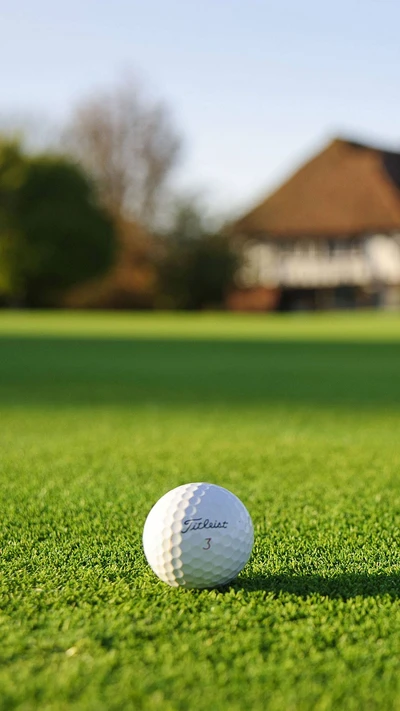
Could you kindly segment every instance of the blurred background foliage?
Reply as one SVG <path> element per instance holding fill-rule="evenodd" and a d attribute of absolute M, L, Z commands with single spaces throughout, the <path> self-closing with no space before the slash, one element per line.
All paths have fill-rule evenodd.
<path fill-rule="evenodd" d="M 120 82 L 108 92 L 98 94 L 82 102 L 73 113 L 67 126 L 62 129 L 57 144 L 39 151 L 9 131 L 0 136 L 0 305 L 31 308 L 46 307 L 140 309 L 164 308 L 185 309 L 219 308 L 223 306 L 237 266 L 237 258 L 226 238 L 219 232 L 206 226 L 203 212 L 197 200 L 173 194 L 170 186 L 172 173 L 180 155 L 182 142 L 165 105 L 150 98 L 136 80 L 129 78 Z"/>
<path fill-rule="evenodd" d="M 238 257 L 225 234 L 209 230 L 201 212 L 194 202 L 183 202 L 177 206 L 172 227 L 163 239 L 164 254 L 160 264 L 160 291 L 158 299 L 159 305 L 179 309 L 187 309 L 220 308 L 224 303 L 238 266 Z"/>
<path fill-rule="evenodd" d="M 0 287 L 3 303 L 15 306 L 36 307 L 57 305 L 63 292 L 73 285 L 107 269 L 113 258 L 115 240 L 112 221 L 97 201 L 91 182 L 83 172 L 65 157 L 47 154 L 32 155 L 25 153 L 20 143 L 3 141 L 0 145 L 0 198 L 1 210 L 0 255 Z"/>

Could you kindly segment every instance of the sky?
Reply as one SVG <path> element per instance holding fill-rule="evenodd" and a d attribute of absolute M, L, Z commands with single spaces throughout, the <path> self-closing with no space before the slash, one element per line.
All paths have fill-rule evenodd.
<path fill-rule="evenodd" d="M 332 4 L 314 0 L 135 0 L 69 0 L 63 3 L 52 0 L 0 0 L 0 118 L 19 121 L 21 117 L 43 125 L 56 126 L 65 123 L 76 105 L 90 95 L 113 87 L 126 73 L 134 73 L 151 92 L 168 104 L 175 124 L 185 143 L 175 181 L 180 190 L 199 195 L 215 211 L 228 216 L 240 214 L 277 187 L 295 168 L 337 135 L 375 142 L 400 150 L 400 45 L 398 38 L 400 7 L 399 0 L 337 0 Z"/>

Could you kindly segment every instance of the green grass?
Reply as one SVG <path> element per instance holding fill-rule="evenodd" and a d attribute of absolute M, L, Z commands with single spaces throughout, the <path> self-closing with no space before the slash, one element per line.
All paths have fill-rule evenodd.
<path fill-rule="evenodd" d="M 0 710 L 120 711 L 264 710 L 273 711 L 400 710 L 400 318 L 394 314 L 347 314 L 282 317 L 212 315 L 24 314 L 0 312 Z M 255 547 L 250 561 L 234 584 L 212 591 L 173 590 L 157 580 L 146 565 L 141 546 L 141 531 L 149 508 L 164 492 L 180 483 L 202 479 L 231 488 L 247 505 L 255 525 Z"/>
<path fill-rule="evenodd" d="M 102 337 L 111 338 L 164 338 L 179 339 L 252 340 L 312 340 L 381 341 L 400 342 L 400 314 L 393 312 L 379 313 L 371 311 L 360 312 L 356 318 L 349 312 L 331 313 L 328 318 L 323 314 L 314 314 L 311 318 L 303 313 L 290 317 L 290 325 L 288 329 L 288 317 L 281 315 L 266 316 L 262 314 L 247 314 L 243 315 L 220 313 L 137 313 L 134 318 L 126 312 L 90 312 L 64 312 L 61 319 L 59 312 L 1 312 L 0 333 L 11 335 L 35 336 L 39 334 L 51 336 L 70 336 L 82 338 Z"/>

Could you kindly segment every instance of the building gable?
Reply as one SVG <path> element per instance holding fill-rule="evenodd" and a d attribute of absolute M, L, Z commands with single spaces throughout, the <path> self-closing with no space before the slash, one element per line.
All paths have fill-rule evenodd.
<path fill-rule="evenodd" d="M 400 231 L 400 153 L 390 152 L 352 141 L 335 139 L 327 147 L 298 170 L 290 179 L 252 210 L 237 221 L 233 227 L 234 233 L 255 238 L 327 239 L 331 237 L 345 239 L 360 235 L 380 233 L 387 234 Z"/>

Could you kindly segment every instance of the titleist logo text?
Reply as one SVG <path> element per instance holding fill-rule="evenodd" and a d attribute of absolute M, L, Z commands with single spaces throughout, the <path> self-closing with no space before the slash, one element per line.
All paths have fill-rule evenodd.
<path fill-rule="evenodd" d="M 215 521 L 213 522 L 208 519 L 197 518 L 187 519 L 183 522 L 182 535 L 190 531 L 206 529 L 216 529 L 220 528 L 226 529 L 228 525 L 228 521 Z"/>

